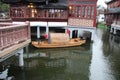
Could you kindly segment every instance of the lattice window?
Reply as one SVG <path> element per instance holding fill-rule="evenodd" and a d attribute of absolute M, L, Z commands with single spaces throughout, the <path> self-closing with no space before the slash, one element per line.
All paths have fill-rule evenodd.
<path fill-rule="evenodd" d="M 83 18 L 84 18 L 87 19 L 85 18 L 89 19 L 93 19 L 94 17 L 94 5 L 87 5 L 73 6 L 74 5 L 70 6 L 73 8 L 69 11 L 69 17 Z"/>

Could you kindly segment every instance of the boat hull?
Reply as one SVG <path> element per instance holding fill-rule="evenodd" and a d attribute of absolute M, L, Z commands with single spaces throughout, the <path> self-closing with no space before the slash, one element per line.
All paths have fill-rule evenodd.
<path fill-rule="evenodd" d="M 76 39 L 71 39 L 69 42 L 65 43 L 54 43 L 48 44 L 48 43 L 44 41 L 39 43 L 38 41 L 32 41 L 32 45 L 37 48 L 60 48 L 69 47 L 78 46 L 82 45 L 86 43 L 86 40 L 81 40 L 78 38 L 74 38 Z"/>

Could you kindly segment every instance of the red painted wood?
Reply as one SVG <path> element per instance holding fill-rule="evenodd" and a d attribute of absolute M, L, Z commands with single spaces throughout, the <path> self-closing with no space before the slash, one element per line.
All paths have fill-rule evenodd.
<path fill-rule="evenodd" d="M 45 10 L 41 9 L 43 10 L 37 9 L 39 10 L 35 9 L 27 9 L 31 12 L 26 12 L 27 7 L 26 9 L 25 7 L 23 8 L 12 7 L 11 9 L 11 13 L 10 14 L 12 15 L 10 15 L 14 21 L 14 19 L 25 19 L 27 19 L 25 18 L 30 19 L 31 18 L 32 19 L 36 19 L 34 18 L 39 19 L 43 19 L 43 18 L 47 20 L 48 19 L 67 19 L 68 15 L 68 10 L 64 10 L 60 9 L 62 10 L 56 9 L 57 10 L 53 9 L 43 9 Z M 35 11 L 37 12 L 33 14 L 32 14 L 32 10 Z"/>
<path fill-rule="evenodd" d="M 90 19 L 91 20 L 93 20 L 93 26 L 90 27 L 96 27 L 96 13 L 97 15 L 96 10 L 97 5 L 96 4 L 97 0 L 68 0 L 68 5 L 71 6 L 72 6 L 72 7 L 69 13 L 70 15 L 68 19 L 70 18 L 70 19 L 74 18 L 72 19 L 77 19 L 77 18 L 82 20 L 82 19 L 86 20 L 86 21 Z M 93 2 L 95 3 L 87 4 L 81 4 L 81 2 Z M 77 9 L 78 8 L 80 9 Z M 86 24 L 87 26 L 87 23 Z"/>
<path fill-rule="evenodd" d="M 95 4 L 94 7 L 94 20 L 93 27 L 96 27 L 96 21 L 97 11 L 96 13 L 97 9 L 97 6 L 96 8 L 97 4 Z"/>
<path fill-rule="evenodd" d="M 109 13 L 108 10 L 106 10 L 105 15 L 106 22 L 107 26 L 112 26 L 110 25 L 114 22 L 116 24 L 120 23 L 119 22 L 119 13 Z M 114 0 L 110 1 L 107 5 L 109 10 L 111 7 L 112 9 L 117 8 L 120 6 L 120 0 Z"/>
<path fill-rule="evenodd" d="M 26 25 L 22 25 L 16 26 L 18 25 L 12 25 L 11 23 L 11 25 L 0 28 L 0 50 L 4 49 L 11 46 L 12 45 L 17 44 L 22 41 L 29 39 L 30 39 L 30 26 Z M 0 25 L 1 27 L 1 22 Z M 8 27 L 11 26 L 13 27 Z"/>

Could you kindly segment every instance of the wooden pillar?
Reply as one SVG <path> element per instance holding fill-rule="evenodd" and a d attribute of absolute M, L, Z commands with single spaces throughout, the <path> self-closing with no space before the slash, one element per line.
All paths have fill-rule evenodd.
<path fill-rule="evenodd" d="M 114 26 L 114 30 L 113 34 L 115 35 L 117 30 Z"/>
<path fill-rule="evenodd" d="M 50 17 L 49 16 L 49 12 L 47 8 L 46 13 L 46 18 Z"/>
<path fill-rule="evenodd" d="M 48 35 L 49 31 L 48 23 L 47 21 L 46 31 L 45 38 L 48 39 Z"/>
<path fill-rule="evenodd" d="M 27 18 L 27 12 L 25 11 L 28 11 L 26 7 L 22 8 L 25 10 L 22 11 L 24 11 L 23 15 L 25 16 L 22 17 Z"/>
<path fill-rule="evenodd" d="M 91 36 L 91 40 L 94 41 L 95 34 L 95 30 L 93 30 Z"/>
<path fill-rule="evenodd" d="M 12 28 L 11 37 L 12 43 L 13 45 L 14 39 L 14 35 L 13 30 Z"/>
<path fill-rule="evenodd" d="M 12 45 L 12 30 L 10 29 L 9 37 L 10 39 L 10 45 Z"/>
<path fill-rule="evenodd" d="M 93 7 L 94 7 L 94 18 L 93 16 L 94 20 L 93 27 L 96 27 L 96 22 L 97 10 L 97 4 L 95 3 Z"/>
<path fill-rule="evenodd" d="M 74 30 L 70 29 L 70 38 L 72 38 L 73 31 Z"/>
<path fill-rule="evenodd" d="M 77 37 L 78 39 L 80 35 L 78 34 L 80 34 L 80 30 L 78 29 Z"/>
<path fill-rule="evenodd" d="M 2 48 L 2 30 L 0 30 L 0 51 Z"/>
<path fill-rule="evenodd" d="M 114 28 L 111 27 L 110 29 L 110 33 L 113 33 L 114 32 Z"/>
<path fill-rule="evenodd" d="M 24 66 L 24 62 L 23 55 L 23 49 L 22 49 L 18 51 L 19 59 L 19 66 L 22 67 Z"/>
<path fill-rule="evenodd" d="M 27 26 L 27 30 L 26 28 L 27 32 L 26 30 L 27 38 L 30 39 L 31 35 L 30 26 L 30 22 L 28 21 L 26 21 Z"/>
<path fill-rule="evenodd" d="M 49 28 L 50 27 L 46 26 L 46 34 L 50 33 L 49 32 Z"/>
<path fill-rule="evenodd" d="M 119 4 L 118 4 L 120 8 L 120 0 L 119 1 Z"/>
<path fill-rule="evenodd" d="M 37 37 L 39 40 L 40 36 L 40 26 L 37 26 Z"/>
<path fill-rule="evenodd" d="M 3 46 L 7 45 L 6 44 L 6 33 L 4 29 L 3 34 Z"/>

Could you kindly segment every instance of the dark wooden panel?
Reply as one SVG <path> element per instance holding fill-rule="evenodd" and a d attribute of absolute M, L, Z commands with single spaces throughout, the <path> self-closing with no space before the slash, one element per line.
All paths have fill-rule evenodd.
<path fill-rule="evenodd" d="M 9 3 L 14 3 L 22 1 L 20 0 L 1 0 L 2 2 Z"/>
<path fill-rule="evenodd" d="M 45 2 L 47 0 L 27 0 L 25 1 L 32 2 Z"/>
<path fill-rule="evenodd" d="M 51 3 L 55 3 L 59 1 L 57 0 L 26 0 L 27 2 L 31 2 L 36 3 L 48 1 Z M 62 0 L 60 0 L 60 1 L 61 1 Z"/>

